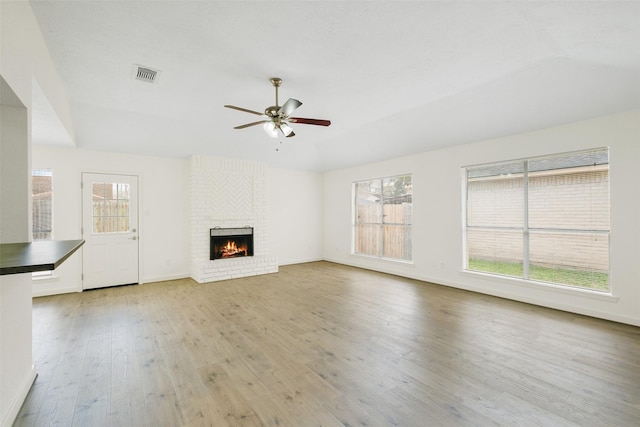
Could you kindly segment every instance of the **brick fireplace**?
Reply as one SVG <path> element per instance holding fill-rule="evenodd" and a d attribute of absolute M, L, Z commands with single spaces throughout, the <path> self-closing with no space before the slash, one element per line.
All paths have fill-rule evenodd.
<path fill-rule="evenodd" d="M 278 259 L 268 255 L 266 224 L 267 204 L 266 195 L 266 166 L 261 163 L 248 162 L 204 156 L 192 156 L 190 170 L 191 226 L 191 277 L 199 283 L 209 282 L 278 272 Z M 214 230 L 232 230 L 236 235 L 250 229 L 252 237 L 252 256 L 229 256 L 216 258 L 212 257 L 212 234 L 223 233 Z M 219 251 L 237 254 L 238 247 L 226 249 Z"/>

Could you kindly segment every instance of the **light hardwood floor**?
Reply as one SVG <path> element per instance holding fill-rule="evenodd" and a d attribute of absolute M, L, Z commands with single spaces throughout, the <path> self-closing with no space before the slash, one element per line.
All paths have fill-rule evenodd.
<path fill-rule="evenodd" d="M 276 274 L 205 284 L 182 280 L 107 289 L 33 299 L 34 361 L 39 375 L 16 421 L 16 425 L 108 426 L 432 426 L 486 425 L 557 426 L 640 426 L 640 328 L 599 320 L 326 262 L 284 266 Z"/>

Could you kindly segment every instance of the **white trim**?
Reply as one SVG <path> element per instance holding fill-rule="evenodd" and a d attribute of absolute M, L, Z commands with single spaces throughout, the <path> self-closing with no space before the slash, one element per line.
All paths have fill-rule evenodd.
<path fill-rule="evenodd" d="M 571 295 L 584 297 L 597 300 L 612 302 L 618 302 L 619 298 L 614 296 L 610 293 L 597 291 L 584 288 L 574 287 L 566 285 L 556 284 L 538 281 L 528 280 L 520 278 L 505 276 L 468 270 L 460 270 L 459 272 L 470 277 L 475 277 L 488 280 L 526 287 L 532 289 L 545 289 Z"/>
<path fill-rule="evenodd" d="M 490 296 L 507 299 L 527 304 L 530 304 L 553 310 L 557 310 L 631 325 L 640 327 L 640 319 L 635 317 L 621 316 L 614 313 L 597 310 L 560 303 L 547 299 L 532 297 L 528 297 L 501 290 L 489 289 L 485 287 L 472 284 L 465 284 L 448 279 L 436 278 L 432 278 L 421 275 L 411 274 L 404 272 L 392 271 L 379 266 L 367 266 L 346 262 L 342 259 L 326 257 L 325 261 L 378 272 L 395 275 L 431 284 L 464 290 Z M 611 303 L 617 303 L 620 299 L 614 296 L 594 294 L 593 292 L 572 292 L 564 289 L 560 292 L 568 292 L 575 296 L 601 300 Z M 538 290 L 545 289 L 537 284 L 526 284 L 524 285 Z M 477 277 L 482 274 L 477 273 L 460 272 L 464 275 Z M 490 279 L 495 282 L 496 277 L 491 275 L 486 275 L 485 279 Z"/>
<path fill-rule="evenodd" d="M 535 172 L 530 174 L 529 167 L 530 162 L 542 159 L 556 159 L 572 155 L 591 154 L 606 152 L 607 156 L 607 163 L 596 166 L 579 167 L 580 171 L 609 171 L 609 147 L 602 147 L 598 149 L 592 149 L 535 157 L 531 157 L 515 160 L 489 163 L 463 167 L 463 190 L 464 198 L 463 203 L 462 222 L 463 244 L 462 248 L 463 256 L 463 269 L 461 273 L 477 274 L 481 277 L 486 276 L 499 279 L 508 278 L 514 283 L 520 283 L 528 286 L 545 287 L 558 291 L 575 295 L 575 292 L 584 292 L 597 295 L 596 300 L 603 296 L 614 298 L 611 292 L 611 270 L 607 271 L 609 282 L 608 292 L 605 293 L 584 288 L 574 287 L 568 284 L 555 284 L 530 279 L 530 231 L 536 232 L 558 234 L 562 233 L 577 234 L 602 234 L 608 237 L 607 245 L 609 254 L 608 265 L 611 261 L 610 228 L 610 217 L 608 230 L 589 230 L 554 228 L 529 228 L 529 191 L 530 177 L 541 176 L 560 176 L 563 169 L 546 170 Z M 468 213 L 468 192 L 469 182 L 500 179 L 504 176 L 469 178 L 469 171 L 493 166 L 522 164 L 522 172 L 515 175 L 523 180 L 522 187 L 522 211 L 523 215 L 521 228 L 516 226 L 469 226 L 466 221 Z M 467 245 L 467 235 L 471 229 L 522 232 L 522 278 L 510 277 L 494 274 L 469 270 L 469 257 Z M 610 200 L 610 188 L 608 188 L 607 195 Z M 513 178 L 510 172 L 508 179 Z M 609 217 L 611 208 L 609 203 Z"/>
<path fill-rule="evenodd" d="M 32 298 L 42 297 L 56 295 L 81 292 L 83 289 L 79 289 L 75 288 L 59 288 L 53 289 L 33 290 L 32 294 Z"/>
<path fill-rule="evenodd" d="M 2 427 L 11 427 L 16 420 L 16 418 L 37 376 L 34 364 L 32 365 L 30 373 L 26 377 L 22 386 L 12 401 L 8 406 L 8 409 L 2 422 Z"/>
<path fill-rule="evenodd" d="M 412 211 L 412 220 L 410 224 L 398 223 L 389 223 L 385 222 L 384 207 L 385 203 L 384 188 L 384 180 L 409 177 L 411 182 L 412 189 L 411 198 L 411 203 L 413 206 L 413 172 L 401 174 L 390 176 L 374 178 L 365 180 L 352 181 L 351 188 L 352 213 L 351 214 L 351 248 L 350 255 L 361 256 L 369 258 L 370 257 L 377 259 L 395 261 L 413 264 L 413 237 L 411 240 L 411 260 L 396 259 L 382 256 L 384 249 L 384 225 L 391 226 L 403 227 L 410 230 L 412 237 L 414 232 L 413 215 L 413 208 Z M 357 215 L 358 207 L 357 186 L 361 183 L 370 183 L 374 181 L 379 181 L 380 185 L 380 206 L 379 210 L 380 216 L 380 222 L 359 222 Z M 355 252 L 356 246 L 356 229 L 358 225 L 375 226 L 379 228 L 379 248 L 380 255 L 375 255 L 363 254 Z"/>
<path fill-rule="evenodd" d="M 285 260 L 281 262 L 279 262 L 278 266 L 292 265 L 310 263 L 315 262 L 324 261 L 324 258 L 320 257 L 312 257 L 314 258 L 309 258 L 290 260 Z"/>
<path fill-rule="evenodd" d="M 181 273 L 183 274 L 178 274 L 159 276 L 141 279 L 138 284 L 140 285 L 145 284 L 168 281 L 186 279 L 190 278 L 190 273 Z"/>
<path fill-rule="evenodd" d="M 34 272 L 32 274 L 32 280 L 34 283 L 54 282 L 59 280 L 59 277 L 56 275 L 54 270 L 46 270 L 48 271 Z M 48 274 L 43 274 L 46 273 Z"/>
<path fill-rule="evenodd" d="M 371 255 L 355 253 L 350 253 L 349 256 L 358 259 L 367 259 L 386 262 L 392 264 L 398 264 L 410 266 L 415 268 L 415 262 L 412 260 L 407 260 L 385 257 L 379 257 Z"/>
<path fill-rule="evenodd" d="M 566 151 L 557 153 L 517 158 L 515 159 L 509 159 L 478 164 L 470 164 L 461 166 L 462 168 L 467 169 L 480 168 L 493 165 L 500 165 L 533 160 L 533 161 L 553 158 L 566 155 L 572 155 L 587 154 L 606 150 L 610 151 L 610 146 L 598 146 L 593 148 L 581 149 L 573 151 Z"/>

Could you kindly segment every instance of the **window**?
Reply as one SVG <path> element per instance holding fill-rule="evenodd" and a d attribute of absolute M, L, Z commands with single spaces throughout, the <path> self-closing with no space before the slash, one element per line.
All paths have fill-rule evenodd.
<path fill-rule="evenodd" d="M 128 183 L 92 182 L 93 213 L 92 216 L 92 232 L 96 234 L 103 233 L 129 232 L 129 225 L 130 186 Z"/>
<path fill-rule="evenodd" d="M 412 261 L 412 240 L 411 235 L 412 213 L 412 175 L 405 175 L 357 182 L 353 183 L 354 205 L 353 238 L 353 253 L 357 254 L 390 259 Z"/>
<path fill-rule="evenodd" d="M 52 169 L 34 169 L 32 172 L 32 237 L 33 241 L 44 240 L 52 240 Z"/>
<path fill-rule="evenodd" d="M 471 167 L 466 168 L 465 269 L 477 271 L 606 292 L 610 291 L 609 280 L 609 157 L 608 148 Z"/>
<path fill-rule="evenodd" d="M 53 211 L 52 188 L 52 169 L 32 169 L 32 241 L 52 240 L 53 236 Z M 32 279 L 45 279 L 53 277 L 53 271 L 32 272 Z"/>

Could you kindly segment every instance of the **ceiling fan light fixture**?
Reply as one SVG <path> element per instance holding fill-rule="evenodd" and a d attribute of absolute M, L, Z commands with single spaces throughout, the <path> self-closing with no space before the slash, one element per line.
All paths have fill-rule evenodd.
<path fill-rule="evenodd" d="M 264 123 L 263 127 L 265 131 L 269 136 L 273 138 L 277 138 L 278 136 L 277 130 L 274 122 L 270 121 L 265 123 Z"/>

